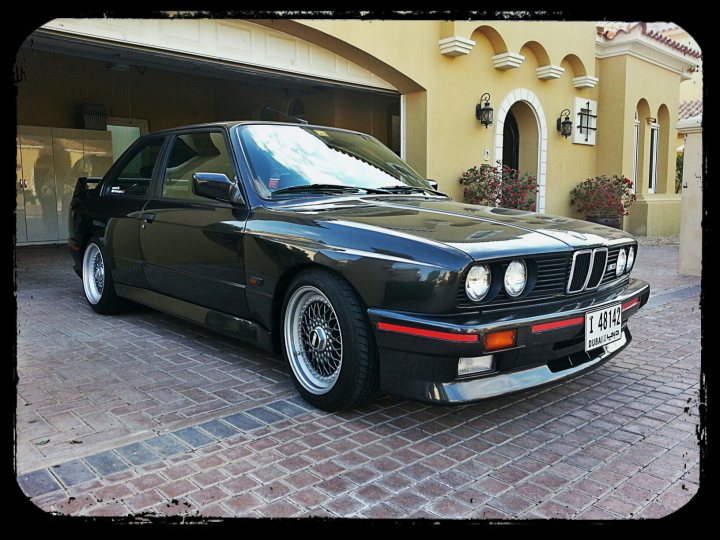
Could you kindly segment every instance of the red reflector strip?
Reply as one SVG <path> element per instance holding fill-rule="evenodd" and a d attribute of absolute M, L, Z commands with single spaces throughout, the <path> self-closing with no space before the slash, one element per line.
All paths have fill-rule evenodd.
<path fill-rule="evenodd" d="M 551 322 L 538 324 L 532 326 L 532 332 L 534 333 L 577 325 L 584 323 L 584 317 L 576 317 L 574 318 Z"/>
<path fill-rule="evenodd" d="M 428 330 L 417 328 L 378 322 L 377 325 L 378 329 L 386 331 L 432 338 L 460 342 L 474 342 L 478 341 L 478 335 L 474 334 L 458 334 Z"/>
<path fill-rule="evenodd" d="M 623 311 L 628 309 L 634 306 L 640 302 L 639 298 L 635 298 L 627 302 L 622 305 L 622 309 Z"/>

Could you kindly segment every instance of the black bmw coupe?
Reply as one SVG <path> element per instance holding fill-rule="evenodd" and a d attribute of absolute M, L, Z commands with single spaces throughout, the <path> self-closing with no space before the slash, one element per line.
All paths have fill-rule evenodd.
<path fill-rule="evenodd" d="M 564 217 L 454 202 L 370 135 L 341 129 L 289 123 L 234 122 L 189 126 L 146 135 L 135 141 L 102 178 L 79 178 L 71 205 L 69 246 L 89 304 L 99 314 L 115 313 L 128 301 L 137 302 L 283 354 L 299 393 L 314 406 L 333 411 L 357 407 L 384 393 L 437 404 L 466 403 L 552 383 L 597 367 L 630 344 L 629 318 L 648 301 L 649 285 L 630 276 L 638 245 L 626 232 Z"/>

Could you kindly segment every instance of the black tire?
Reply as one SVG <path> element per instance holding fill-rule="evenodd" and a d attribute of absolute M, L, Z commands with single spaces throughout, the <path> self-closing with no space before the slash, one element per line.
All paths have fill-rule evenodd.
<path fill-rule="evenodd" d="M 114 283 L 108 262 L 109 260 L 102 244 L 98 239 L 93 237 L 89 240 L 84 249 L 81 270 L 81 275 L 83 283 L 83 289 L 87 302 L 94 311 L 101 314 L 116 314 L 126 306 L 124 300 L 118 297 L 115 292 Z M 99 264 L 102 268 L 102 280 L 95 270 Z"/>
<path fill-rule="evenodd" d="M 298 391 L 305 400 L 317 408 L 332 412 L 356 408 L 375 400 L 379 394 L 379 375 L 377 350 L 364 306 L 350 285 L 341 277 L 328 271 L 315 268 L 302 272 L 293 279 L 286 293 L 281 314 L 280 329 L 283 355 L 288 363 L 293 381 Z M 301 328 L 311 329 L 314 324 L 313 320 L 320 321 L 330 320 L 325 333 L 322 329 L 325 322 L 321 322 L 309 332 Z M 312 320 L 313 308 L 328 316 Z M 341 359 L 334 372 L 331 365 L 333 356 Z M 324 368 L 333 372 L 325 377 L 320 372 Z M 340 338 L 340 352 L 337 356 L 338 334 Z M 337 322 L 338 332 L 334 330 L 333 320 Z M 322 384 L 331 384 L 330 388 L 324 388 Z M 308 328 L 303 321 L 310 322 Z M 299 354 L 293 351 L 302 350 Z"/>

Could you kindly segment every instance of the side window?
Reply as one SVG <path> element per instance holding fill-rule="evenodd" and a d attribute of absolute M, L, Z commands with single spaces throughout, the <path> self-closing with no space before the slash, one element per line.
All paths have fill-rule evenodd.
<path fill-rule="evenodd" d="M 163 137 L 148 139 L 138 147 L 125 163 L 119 171 L 115 173 L 111 179 L 106 194 L 111 195 L 121 195 L 144 196 L 148 194 L 154 168 L 164 141 Z"/>
<path fill-rule="evenodd" d="M 162 197 L 181 199 L 208 200 L 195 194 L 192 189 L 192 175 L 197 172 L 225 174 L 229 179 L 233 180 L 235 176 L 233 165 L 224 136 L 219 132 L 195 132 L 175 136 L 164 175 Z"/>

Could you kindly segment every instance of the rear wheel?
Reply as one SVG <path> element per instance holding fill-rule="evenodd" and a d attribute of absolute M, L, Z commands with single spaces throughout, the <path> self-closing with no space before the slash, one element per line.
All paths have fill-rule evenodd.
<path fill-rule="evenodd" d="M 292 282 L 286 295 L 282 317 L 282 329 L 283 353 L 290 366 L 294 384 L 304 399 L 316 407 L 330 411 L 337 411 L 358 407 L 376 398 L 379 392 L 379 375 L 376 349 L 363 306 L 349 284 L 337 275 L 316 269 L 300 273 Z"/>
<path fill-rule="evenodd" d="M 93 237 L 88 243 L 84 252 L 82 268 L 82 278 L 85 297 L 93 310 L 102 314 L 110 314 L 118 312 L 122 307 L 122 301 L 115 293 L 114 284 L 107 259 L 99 241 Z"/>

